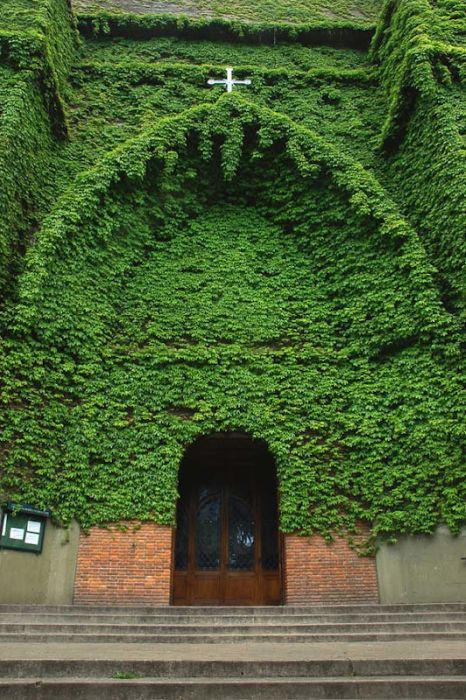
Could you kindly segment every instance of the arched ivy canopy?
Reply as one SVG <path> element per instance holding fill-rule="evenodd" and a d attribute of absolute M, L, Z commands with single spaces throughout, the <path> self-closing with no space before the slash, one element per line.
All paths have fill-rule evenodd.
<path fill-rule="evenodd" d="M 433 271 L 427 260 L 421 242 L 373 175 L 351 158 L 335 148 L 315 133 L 301 127 L 283 115 L 250 103 L 237 95 L 224 95 L 216 104 L 196 107 L 174 117 L 161 119 L 151 128 L 113 151 L 94 168 L 78 177 L 73 186 L 60 201 L 55 211 L 46 219 L 36 245 L 30 249 L 27 271 L 22 280 L 20 297 L 24 302 L 23 316 L 29 316 L 41 296 L 40 289 L 57 256 L 65 255 L 66 247 L 89 236 L 95 241 L 107 241 L 118 227 L 118 218 L 111 206 L 112 195 L 125 189 L 134 190 L 150 187 L 161 194 L 158 208 L 174 204 L 166 193 L 180 185 L 180 164 L 195 161 L 197 169 L 184 172 L 184 178 L 193 180 L 213 162 L 215 178 L 221 176 L 223 190 L 235 181 L 235 190 L 242 184 L 237 182 L 244 176 L 243 161 L 250 161 L 257 173 L 259 182 L 267 178 L 268 155 L 273 161 L 278 152 L 286 160 L 287 170 L 294 170 L 297 181 L 308 183 L 320 182 L 338 192 L 350 210 L 375 231 L 378 238 L 388 241 L 399 251 L 400 267 L 406 282 L 416 296 L 422 295 L 429 308 L 428 326 L 432 326 L 432 313 L 439 322 L 443 314 L 431 279 Z M 289 224 L 300 223 L 298 206 Z M 244 189 L 252 189 L 244 181 Z"/>
<path fill-rule="evenodd" d="M 284 117 L 232 95 L 160 122 L 108 156 L 93 170 L 80 177 L 45 222 L 20 283 L 19 300 L 11 326 L 16 333 L 7 361 L 10 380 L 12 425 L 4 486 L 15 496 L 52 506 L 61 518 L 78 517 L 85 525 L 136 518 L 173 522 L 179 464 L 185 444 L 208 432 L 241 430 L 266 441 L 277 460 L 283 530 L 327 533 L 368 521 L 376 532 L 425 531 L 444 519 L 454 528 L 464 515 L 459 498 L 462 480 L 459 436 L 452 434 L 460 380 L 449 367 L 446 351 L 455 352 L 455 327 L 440 303 L 422 244 L 370 173 L 317 136 Z"/>

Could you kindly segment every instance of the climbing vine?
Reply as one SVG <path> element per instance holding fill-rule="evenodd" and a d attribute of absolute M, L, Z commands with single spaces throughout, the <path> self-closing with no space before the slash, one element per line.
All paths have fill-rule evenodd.
<path fill-rule="evenodd" d="M 392 0 L 386 4 L 384 16 L 373 40 L 372 54 L 379 63 L 382 83 L 388 93 L 390 104 L 388 116 L 382 132 L 383 141 L 390 154 L 386 165 L 388 169 L 387 186 L 397 193 L 400 203 L 420 234 L 433 262 L 438 268 L 440 289 L 447 308 L 465 318 L 466 308 L 466 177 L 466 153 L 464 149 L 464 99 L 455 100 L 455 94 L 464 95 L 464 81 L 466 73 L 466 50 L 461 46 L 451 44 L 464 24 L 457 20 L 461 4 L 455 1 L 441 3 L 444 13 L 435 12 L 428 0 L 415 0 L 409 3 L 398 0 Z"/>
<path fill-rule="evenodd" d="M 84 36 L 143 39 L 168 36 L 176 36 L 183 39 L 229 41 L 257 44 L 270 44 L 274 45 L 278 42 L 298 42 L 308 45 L 327 45 L 341 47 L 367 49 L 373 32 L 368 26 L 355 21 L 335 20 L 315 21 L 299 24 L 276 21 L 263 21 L 233 20 L 222 17 L 213 18 L 161 15 L 145 15 L 99 11 L 79 14 L 79 27 Z"/>
<path fill-rule="evenodd" d="M 283 27 L 278 34 L 268 25 L 181 18 L 151 17 L 90 13 L 79 20 L 85 40 L 80 57 L 67 3 L 44 0 L 39 19 L 31 24 L 23 3 L 7 6 L 20 17 L 11 34 L 2 32 L 0 163 L 6 185 L 2 202 L 5 305 L 0 319 L 1 493 L 8 498 L 50 508 L 59 522 L 77 518 L 83 526 L 132 519 L 174 522 L 179 464 L 186 446 L 202 434 L 239 429 L 267 442 L 278 468 L 282 531 L 329 534 L 368 523 L 373 536 L 432 531 L 440 521 L 456 532 L 466 519 L 461 334 L 457 312 L 461 278 L 462 165 L 459 157 L 461 53 L 449 24 L 446 1 L 437 16 L 425 1 L 388 3 L 374 39 L 370 62 L 359 26 L 351 30 L 331 26 Z M 237 77 L 252 77 L 251 90 L 229 96 L 206 87 L 207 78 L 222 75 L 225 49 L 231 50 Z M 45 94 L 55 95 L 64 120 L 56 119 Z M 322 29 L 326 46 L 314 45 Z"/>
<path fill-rule="evenodd" d="M 261 111 L 236 97 L 210 107 L 195 108 L 146 132 L 87 175 L 44 225 L 40 242 L 31 252 L 11 326 L 23 340 L 4 357 L 15 378 L 11 385 L 14 419 L 8 430 L 15 444 L 3 480 L 19 496 L 47 500 L 64 520 L 76 515 L 83 524 L 133 517 L 173 522 L 179 461 L 186 445 L 199 434 L 235 428 L 266 439 L 276 459 L 280 482 L 282 529 L 306 532 L 353 528 L 362 520 L 372 523 L 376 532 L 427 531 L 443 516 L 454 529 L 464 516 L 455 419 L 460 384 L 450 366 L 457 355 L 454 325 L 439 303 L 426 258 L 414 235 L 370 176 L 314 135 L 273 112 Z M 16 393 L 17 372 L 40 377 L 37 387 L 25 386 L 26 398 Z M 446 492 L 451 507 L 443 514 Z"/>
<path fill-rule="evenodd" d="M 219 18 L 226 16 L 235 20 L 260 21 L 269 21 L 273 18 L 277 22 L 305 22 L 312 18 L 328 24 L 340 20 L 349 20 L 362 25 L 375 22 L 378 13 L 382 4 L 382 0 L 294 0 L 293 4 L 285 0 L 258 0 L 254 3 L 244 0 L 231 0 L 227 8 L 222 0 L 177 0 L 176 6 L 179 13 L 184 13 L 188 16 L 200 17 L 207 16 Z M 78 11 L 105 9 L 109 11 L 121 11 L 119 0 L 76 0 L 75 4 Z"/>
<path fill-rule="evenodd" d="M 76 56 L 78 39 L 68 0 L 39 0 L 32 9 L 29 0 L 4 0 L 0 9 L 0 63 L 0 138 L 0 176 L 2 183 L 0 191 L 0 297 L 10 294 L 20 263 L 20 259 L 29 242 L 34 239 L 33 233 L 37 227 L 37 210 L 45 207 L 51 198 L 49 174 L 54 148 L 54 138 L 64 138 L 67 130 L 63 93 L 66 89 L 67 76 L 71 65 Z"/>

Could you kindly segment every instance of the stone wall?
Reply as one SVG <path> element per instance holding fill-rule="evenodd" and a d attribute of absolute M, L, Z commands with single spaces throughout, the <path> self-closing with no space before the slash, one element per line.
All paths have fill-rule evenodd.
<path fill-rule="evenodd" d="M 44 538 L 43 550 L 41 554 L 4 549 L 0 549 L 0 604 L 71 604 L 73 599 L 73 592 L 79 540 L 79 527 L 75 522 L 67 529 L 60 528 L 47 521 Z"/>
<path fill-rule="evenodd" d="M 126 523 L 125 527 L 93 528 L 89 534 L 80 533 L 76 522 L 67 530 L 54 526 L 49 520 L 46 527 L 43 551 L 39 554 L 0 549 L 0 604 L 69 604 L 73 603 L 112 605 L 166 605 L 170 604 L 173 539 L 173 529 L 150 523 Z M 283 566 L 284 603 L 291 605 L 375 604 L 379 601 L 384 604 L 466 602 L 466 547 L 466 527 L 458 537 L 453 537 L 446 527 L 439 527 L 434 536 L 402 536 L 395 545 L 382 544 L 375 559 L 358 556 L 341 537 L 328 544 L 320 536 L 306 537 L 288 535 L 284 537 Z"/>
<path fill-rule="evenodd" d="M 461 559 L 466 556 L 466 527 L 458 537 L 453 537 L 447 527 L 441 526 L 433 536 L 401 536 L 395 545 L 383 544 L 377 554 L 377 570 L 381 604 L 404 603 L 466 602 L 466 561 Z"/>

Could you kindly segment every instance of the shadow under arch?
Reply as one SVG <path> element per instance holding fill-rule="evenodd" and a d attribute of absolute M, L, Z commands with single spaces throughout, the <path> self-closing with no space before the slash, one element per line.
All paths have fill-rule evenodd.
<path fill-rule="evenodd" d="M 253 438 L 244 432 L 223 432 L 201 436 L 186 448 L 180 468 L 173 580 L 172 601 L 174 605 L 266 605 L 281 604 L 282 596 L 277 481 L 275 461 L 265 441 Z"/>

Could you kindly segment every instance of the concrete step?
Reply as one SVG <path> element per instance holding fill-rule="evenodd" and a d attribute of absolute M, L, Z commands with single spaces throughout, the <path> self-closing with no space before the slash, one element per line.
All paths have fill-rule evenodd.
<path fill-rule="evenodd" d="M 266 624 L 245 623 L 238 625 L 232 623 L 211 625 L 202 623 L 191 625 L 182 624 L 175 620 L 176 624 L 110 624 L 96 623 L 91 619 L 84 623 L 0 623 L 0 634 L 44 634 L 48 635 L 65 634 L 70 636 L 86 634 L 105 635 L 175 635 L 179 634 L 194 635 L 211 635 L 222 634 L 250 636 L 250 635 L 275 634 L 285 635 L 367 633 L 373 634 L 384 633 L 413 633 L 422 632 L 437 633 L 441 632 L 466 633 L 466 622 L 446 621 L 382 622 L 324 623 L 282 624 L 278 622 Z"/>
<path fill-rule="evenodd" d="M 204 643 L 208 644 L 249 642 L 254 643 L 277 642 L 281 643 L 296 642 L 303 643 L 326 642 L 335 642 L 413 640 L 441 640 L 445 639 L 466 641 L 466 632 L 442 631 L 435 632 L 425 631 L 384 632 L 379 630 L 364 632 L 347 632 L 297 633 L 269 632 L 265 634 L 249 633 L 227 633 L 223 630 L 219 630 L 216 634 L 207 634 L 201 631 L 194 634 L 183 632 L 177 634 L 167 633 L 163 634 L 97 633 L 44 633 L 22 632 L 0 633 L 0 642 L 23 642 L 44 643 L 49 642 L 68 643 L 72 642 L 83 643 L 151 643 L 155 644 Z"/>
<path fill-rule="evenodd" d="M 356 614 L 342 613 L 338 614 L 248 615 L 221 615 L 207 614 L 202 617 L 202 623 L 208 625 L 248 624 L 271 625 L 277 624 L 352 623 L 418 622 L 466 622 L 466 612 L 457 611 L 451 612 L 447 611 L 421 612 L 366 613 Z M 155 625 L 176 624 L 183 624 L 190 625 L 199 623 L 199 616 L 186 614 L 176 615 L 154 614 L 114 614 L 72 612 L 56 613 L 36 611 L 32 612 L 0 612 L 0 623 L 31 624 L 47 623 L 52 624 L 98 623 L 109 624 L 151 624 Z"/>
<path fill-rule="evenodd" d="M 186 659 L 182 660 L 127 660 L 123 661 L 115 659 L 16 659 L 0 660 L 0 678 L 8 679 L 37 678 L 43 679 L 54 678 L 114 678 L 116 674 L 137 677 L 170 678 L 298 678 L 340 677 L 407 676 L 466 676 L 466 652 L 465 658 L 409 659 L 392 658 L 360 659 L 264 660 L 259 661 L 203 660 Z"/>
<path fill-rule="evenodd" d="M 116 700 L 190 700 L 197 698 L 204 700 L 257 700 L 273 700 L 321 698 L 370 698 L 374 700 L 393 698 L 444 698 L 465 700 L 466 694 L 466 676 L 420 677 L 386 676 L 366 678 L 340 678 L 336 677 L 271 679 L 259 678 L 240 679 L 236 678 L 185 679 L 153 678 L 122 680 L 69 678 L 65 679 L 0 679 L 0 699 L 17 700 L 55 700 L 63 698 L 67 700 L 101 700 L 105 698 Z"/>
<path fill-rule="evenodd" d="M 341 608 L 325 609 L 308 607 L 302 608 L 232 608 L 117 608 L 75 608 L 71 606 L 0 606 L 0 641 L 60 642 L 111 643 L 125 642 L 176 643 L 254 642 L 299 642 L 392 640 L 447 639 L 466 640 L 466 604 L 413 606 L 400 610 L 400 606 L 345 606 Z"/>
<path fill-rule="evenodd" d="M 0 604 L 0 613 L 42 613 L 63 614 L 61 613 L 144 615 L 151 615 L 160 614 L 168 616 L 177 616 L 181 615 L 198 616 L 213 615 L 217 616 L 256 615 L 270 616 L 285 615 L 312 615 L 329 614 L 333 615 L 348 614 L 373 614 L 388 613 L 459 612 L 466 613 L 466 603 L 456 603 L 423 604 L 413 605 L 338 605 L 316 606 L 203 606 L 130 606 L 62 605 L 28 605 Z"/>

